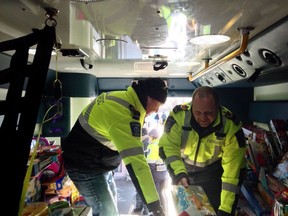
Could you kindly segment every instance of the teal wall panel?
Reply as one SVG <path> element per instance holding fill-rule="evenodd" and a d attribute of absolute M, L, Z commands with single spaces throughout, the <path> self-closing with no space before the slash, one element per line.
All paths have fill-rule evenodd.
<path fill-rule="evenodd" d="M 288 121 L 288 101 L 255 101 L 255 102 L 249 104 L 249 118 L 251 121 L 263 123 L 267 123 L 272 119 L 282 119 L 286 121 Z"/>
<path fill-rule="evenodd" d="M 62 84 L 62 96 L 69 97 L 95 97 L 96 95 L 98 83 L 97 85 L 97 78 L 94 76 L 90 74 L 80 73 L 58 73 L 58 79 Z M 53 88 L 53 84 L 56 78 L 56 73 L 53 71 L 49 71 L 49 76 L 48 74 L 45 90 L 45 96 L 53 96 L 55 92 L 55 88 Z"/>

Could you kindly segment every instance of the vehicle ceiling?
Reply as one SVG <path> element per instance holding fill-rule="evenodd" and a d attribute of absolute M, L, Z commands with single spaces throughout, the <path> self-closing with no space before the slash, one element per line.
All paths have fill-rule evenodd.
<path fill-rule="evenodd" d="M 159 77 L 173 79 L 184 78 L 191 81 L 195 86 L 202 85 L 220 86 L 243 85 L 243 79 L 246 85 L 262 85 L 268 83 L 273 83 L 271 76 L 277 82 L 287 82 L 287 54 L 288 4 L 286 0 L 166 0 L 100 0 L 93 2 L 61 0 L 2 0 L 0 10 L 0 41 L 16 38 L 31 33 L 33 28 L 42 29 L 47 21 L 47 8 L 58 11 L 53 17 L 56 21 L 57 42 L 61 45 L 57 50 L 58 56 L 51 59 L 50 68 L 59 72 L 86 73 L 91 74 L 99 78 L 126 78 Z M 231 40 L 217 45 L 195 45 L 189 41 L 196 36 L 204 34 L 222 34 L 230 36 Z M 230 58 L 229 54 L 237 52 L 243 43 L 243 33 L 248 33 L 248 46 L 237 55 Z M 156 71 L 152 67 L 159 62 L 168 62 L 168 67 Z M 252 80 L 247 81 L 255 71 L 259 73 L 260 80 L 258 84 Z M 81 58 L 85 62 L 83 67 L 80 62 Z M 228 55 L 228 59 L 222 62 Z"/>

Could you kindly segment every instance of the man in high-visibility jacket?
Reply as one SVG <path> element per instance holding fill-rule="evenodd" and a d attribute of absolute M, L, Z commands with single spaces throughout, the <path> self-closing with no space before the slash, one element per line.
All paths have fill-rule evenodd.
<path fill-rule="evenodd" d="M 118 167 L 122 159 L 128 171 L 133 183 L 142 199 L 145 204 L 154 215 L 164 215 L 156 188 L 148 165 L 145 157 L 141 140 L 141 129 L 144 122 L 145 116 L 158 111 L 159 107 L 166 102 L 167 94 L 167 87 L 165 82 L 158 78 L 149 78 L 135 82 L 124 91 L 114 91 L 101 94 L 88 105 L 81 113 L 78 119 L 67 137 L 62 144 L 64 165 L 65 169 L 81 195 L 83 196 L 87 204 L 92 207 L 93 215 L 108 216 L 112 216 L 119 215 L 117 208 L 115 184 L 113 176 L 111 175 L 112 171 Z"/>
<path fill-rule="evenodd" d="M 238 195 L 243 178 L 245 165 L 245 139 L 241 123 L 231 111 L 220 105 L 218 96 L 214 89 L 207 86 L 196 88 L 192 96 L 192 102 L 184 105 L 179 105 L 174 107 L 166 121 L 163 133 L 159 142 L 159 153 L 166 165 L 173 184 L 180 184 L 187 188 L 190 185 L 199 185 L 203 187 L 217 215 L 234 215 L 238 200 Z"/>

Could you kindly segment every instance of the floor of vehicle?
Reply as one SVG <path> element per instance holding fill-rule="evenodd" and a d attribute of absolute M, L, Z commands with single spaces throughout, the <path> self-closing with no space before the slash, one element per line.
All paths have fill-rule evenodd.
<path fill-rule="evenodd" d="M 123 177 L 115 177 L 116 187 L 117 185 L 118 201 L 118 208 L 120 215 L 121 216 L 148 216 L 148 214 L 143 214 L 143 212 L 138 212 L 136 213 L 133 211 L 135 207 L 136 202 L 135 201 L 136 191 L 134 186 L 129 176 L 130 175 Z M 167 187 L 167 194 L 166 198 L 167 204 L 165 205 L 169 208 L 166 211 L 166 216 L 174 216 L 176 215 L 175 210 L 171 207 L 175 206 L 172 203 L 172 196 L 168 196 L 169 190 Z"/>
<path fill-rule="evenodd" d="M 133 211 L 135 207 L 135 194 L 136 194 L 134 186 L 132 182 L 129 178 L 123 177 L 117 177 L 119 178 L 115 178 L 117 188 L 118 198 L 118 208 L 120 215 L 120 216 L 124 216 L 129 215 L 129 216 L 134 215 L 142 215 L 141 212 L 137 213 L 134 213 Z"/>

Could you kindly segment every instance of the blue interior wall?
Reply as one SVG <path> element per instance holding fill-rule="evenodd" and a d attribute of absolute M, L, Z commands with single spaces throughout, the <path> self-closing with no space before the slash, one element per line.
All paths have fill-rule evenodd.
<path fill-rule="evenodd" d="M 252 123 L 251 119 L 249 117 L 249 104 L 253 102 L 253 95 L 254 93 L 253 88 L 215 88 L 219 96 L 220 101 L 222 105 L 229 109 L 244 123 Z"/>
<path fill-rule="evenodd" d="M 267 123 L 272 119 L 282 119 L 286 121 L 288 120 L 288 101 L 256 101 L 254 102 L 249 104 L 249 119 L 252 121 L 263 123 Z"/>
<path fill-rule="evenodd" d="M 63 83 L 62 92 L 63 96 L 68 97 L 95 97 L 100 93 L 109 91 L 126 89 L 132 82 L 133 78 L 100 78 L 98 79 L 94 76 L 89 74 L 69 73 L 58 73 L 59 80 Z M 243 122 L 248 123 L 250 122 L 249 113 L 249 105 L 253 100 L 253 88 L 232 88 L 234 87 L 226 88 L 219 88 L 215 88 L 219 96 L 220 100 L 223 105 L 228 108 L 236 114 Z M 185 78 L 181 79 L 178 78 L 174 79 L 167 79 L 168 84 L 169 88 L 169 97 L 191 97 L 193 92 L 196 87 L 192 83 L 188 81 Z M 45 95 L 47 96 L 53 96 L 53 83 L 55 79 L 55 72 L 51 71 L 50 76 L 47 83 Z"/>

